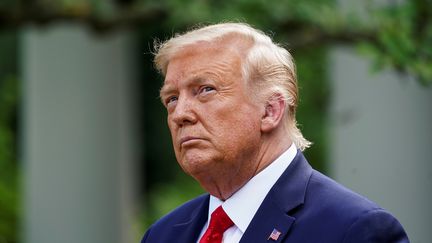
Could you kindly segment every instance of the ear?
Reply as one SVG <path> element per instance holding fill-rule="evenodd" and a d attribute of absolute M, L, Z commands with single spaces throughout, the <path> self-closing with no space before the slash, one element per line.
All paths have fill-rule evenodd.
<path fill-rule="evenodd" d="M 264 132 L 270 132 L 276 128 L 278 127 L 282 120 L 286 107 L 286 101 L 284 100 L 282 95 L 278 94 L 273 94 L 266 103 L 265 106 L 265 111 L 263 116 L 261 119 L 261 131 Z"/>

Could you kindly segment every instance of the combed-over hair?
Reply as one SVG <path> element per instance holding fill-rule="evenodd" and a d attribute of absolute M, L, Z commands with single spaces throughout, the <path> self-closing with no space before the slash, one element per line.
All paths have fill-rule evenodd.
<path fill-rule="evenodd" d="M 244 79 L 249 82 L 256 92 L 255 95 L 265 99 L 271 99 L 281 95 L 288 105 L 284 115 L 285 127 L 291 139 L 297 147 L 303 150 L 310 146 L 312 143 L 305 139 L 297 125 L 295 114 L 298 103 L 298 90 L 295 66 L 292 56 L 288 51 L 272 41 L 272 39 L 261 31 L 243 23 L 222 23 L 208 26 L 195 29 L 180 35 L 178 34 L 164 42 L 155 44 L 155 55 L 154 62 L 157 69 L 165 76 L 169 62 L 174 55 L 178 53 L 181 49 L 199 42 L 212 42 L 228 35 L 237 35 L 238 37 L 252 42 L 251 46 L 247 51 L 246 57 L 242 64 L 242 74 Z"/>

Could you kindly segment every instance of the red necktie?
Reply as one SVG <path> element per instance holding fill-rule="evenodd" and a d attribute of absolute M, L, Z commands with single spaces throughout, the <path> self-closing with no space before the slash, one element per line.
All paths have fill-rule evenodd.
<path fill-rule="evenodd" d="M 221 243 L 222 241 L 223 235 L 225 231 L 229 228 L 234 225 L 234 224 L 227 214 L 225 212 L 222 207 L 223 206 L 219 206 L 211 215 L 209 226 L 199 242 L 200 243 Z"/>

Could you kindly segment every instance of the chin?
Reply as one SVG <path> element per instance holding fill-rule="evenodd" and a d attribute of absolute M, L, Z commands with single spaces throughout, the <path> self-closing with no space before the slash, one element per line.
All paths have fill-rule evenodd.
<path fill-rule="evenodd" d="M 195 156 L 189 156 L 185 158 L 182 159 L 180 164 L 185 173 L 186 173 L 190 175 L 195 178 L 197 177 L 201 177 L 207 175 L 211 171 L 212 165 L 215 162 L 207 156 L 193 155 Z"/>

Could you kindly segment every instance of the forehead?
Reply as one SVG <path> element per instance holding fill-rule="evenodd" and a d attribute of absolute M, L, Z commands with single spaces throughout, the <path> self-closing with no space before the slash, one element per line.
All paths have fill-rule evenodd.
<path fill-rule="evenodd" d="M 162 90 L 174 85 L 175 87 L 181 81 L 192 79 L 206 78 L 208 76 L 213 76 L 214 79 L 220 78 L 225 79 L 227 75 L 241 78 L 242 62 L 246 56 L 249 45 L 238 40 L 238 38 L 225 38 L 220 40 L 212 42 L 200 42 L 187 46 L 183 48 L 170 58 L 164 83 Z M 219 76 L 226 76 L 224 77 L 217 77 Z"/>

